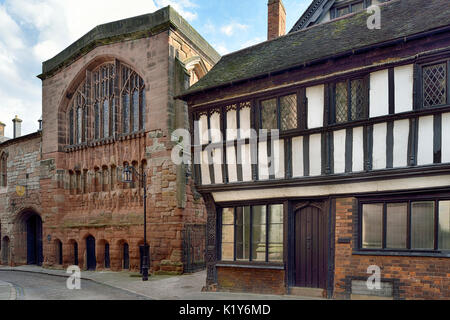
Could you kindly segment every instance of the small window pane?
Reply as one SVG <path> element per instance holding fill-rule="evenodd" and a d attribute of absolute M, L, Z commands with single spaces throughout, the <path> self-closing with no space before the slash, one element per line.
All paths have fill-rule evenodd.
<path fill-rule="evenodd" d="M 423 68 L 423 91 L 424 107 L 431 107 L 446 104 L 447 96 L 447 63 L 443 63 L 429 66 Z"/>
<path fill-rule="evenodd" d="M 82 128 L 83 120 L 83 111 L 81 107 L 80 106 L 77 110 L 77 143 L 80 144 L 82 143 L 82 138 L 83 132 Z"/>
<path fill-rule="evenodd" d="M 225 225 L 234 225 L 234 209 L 232 208 L 228 209 L 223 209 L 222 216 L 222 224 Z"/>
<path fill-rule="evenodd" d="M 347 82 L 340 82 L 336 84 L 335 92 L 336 112 L 336 123 L 344 123 L 348 121 L 348 91 Z"/>
<path fill-rule="evenodd" d="M 253 209 L 253 214 L 252 251 L 252 261 L 266 261 L 266 206 L 254 206 Z"/>
<path fill-rule="evenodd" d="M 133 132 L 135 132 L 139 131 L 139 95 L 137 90 L 133 91 L 132 100 L 131 106 L 132 110 L 131 116 L 132 115 Z"/>
<path fill-rule="evenodd" d="M 145 92 L 146 91 L 141 91 L 140 94 L 141 98 L 140 99 L 140 115 L 141 113 L 140 120 L 140 129 L 143 130 L 145 129 L 146 111 Z"/>
<path fill-rule="evenodd" d="M 346 7 L 340 8 L 336 10 L 337 12 L 337 17 L 340 17 L 345 15 L 349 13 L 349 8 L 347 5 Z"/>
<path fill-rule="evenodd" d="M 363 7 L 363 2 L 358 2 L 360 3 L 352 4 L 351 8 L 352 12 L 353 13 L 358 12 L 363 10 L 364 6 Z"/>
<path fill-rule="evenodd" d="M 69 113 L 69 144 L 72 145 L 74 144 L 74 118 L 73 109 L 71 109 Z"/>
<path fill-rule="evenodd" d="M 401 203 L 399 204 L 387 204 L 387 224 L 386 247 L 392 249 L 407 249 L 407 203 Z"/>
<path fill-rule="evenodd" d="M 277 109 L 277 99 L 269 99 L 271 100 L 266 100 L 261 102 L 261 111 L 262 125 L 262 129 L 266 129 L 269 130 L 274 129 L 278 129 L 278 122 Z"/>
<path fill-rule="evenodd" d="M 100 114 L 99 105 L 100 104 L 96 103 L 94 108 L 95 118 L 94 129 L 95 135 L 95 139 L 99 139 L 100 137 Z"/>
<path fill-rule="evenodd" d="M 270 212 L 269 219 L 270 226 L 269 227 L 269 262 L 279 262 L 283 261 L 283 246 L 284 240 L 283 219 L 284 209 L 283 205 L 273 205 L 269 207 Z"/>
<path fill-rule="evenodd" d="M 291 130 L 297 128 L 297 94 L 286 96 L 280 98 L 281 126 L 281 130 Z"/>
<path fill-rule="evenodd" d="M 362 244 L 363 248 L 370 249 L 382 249 L 383 223 L 383 204 L 367 204 L 363 206 L 363 215 L 362 228 L 363 226 L 362 235 Z"/>
<path fill-rule="evenodd" d="M 128 93 L 125 93 L 123 96 L 122 100 L 123 118 L 123 133 L 129 133 L 130 124 L 130 120 L 129 116 L 130 116 L 129 112 L 130 104 L 130 98 Z"/>
<path fill-rule="evenodd" d="M 439 249 L 444 250 L 450 250 L 450 201 L 441 201 L 439 204 Z"/>
<path fill-rule="evenodd" d="M 362 79 L 357 79 L 359 80 L 355 80 L 351 81 L 351 120 L 359 120 L 364 118 L 365 111 L 364 100 L 364 84 Z"/>
<path fill-rule="evenodd" d="M 110 127 L 109 126 L 110 118 L 109 101 L 107 100 L 105 100 L 103 106 L 103 132 L 104 138 L 106 138 L 110 136 L 110 130 L 109 132 Z"/>
<path fill-rule="evenodd" d="M 424 250 L 429 249 L 434 249 L 434 229 L 435 221 L 434 202 L 416 202 L 412 204 L 411 219 L 411 226 L 412 230 L 411 233 L 412 249 Z"/>
<path fill-rule="evenodd" d="M 250 247 L 249 242 L 250 244 L 250 207 L 240 207 L 236 209 L 236 260 L 249 260 L 250 256 L 249 253 Z"/>

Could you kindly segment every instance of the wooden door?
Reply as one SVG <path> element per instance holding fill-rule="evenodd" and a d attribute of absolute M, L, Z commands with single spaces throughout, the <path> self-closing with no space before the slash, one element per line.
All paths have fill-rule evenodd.
<path fill-rule="evenodd" d="M 326 221 L 326 216 L 323 211 L 322 204 L 308 204 L 304 205 L 296 206 L 295 217 L 295 281 L 297 287 L 314 288 L 326 288 L 327 264 L 326 253 L 327 244 Z"/>
<path fill-rule="evenodd" d="M 27 228 L 27 265 L 41 265 L 43 260 L 42 237 L 42 221 L 40 217 L 35 214 L 28 219 L 26 224 Z"/>
<path fill-rule="evenodd" d="M 126 243 L 124 243 L 123 248 L 123 268 L 124 270 L 128 270 L 130 269 L 129 258 L 129 245 Z"/>
<path fill-rule="evenodd" d="M 96 253 L 95 242 L 95 238 L 91 236 L 89 236 L 86 240 L 86 255 L 87 261 L 86 265 L 87 269 L 92 271 L 96 270 Z"/>

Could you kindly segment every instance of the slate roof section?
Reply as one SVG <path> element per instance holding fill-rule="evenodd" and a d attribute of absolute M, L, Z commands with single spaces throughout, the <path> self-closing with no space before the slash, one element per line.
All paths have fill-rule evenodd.
<path fill-rule="evenodd" d="M 148 37 L 169 29 L 171 27 L 185 35 L 196 46 L 202 51 L 215 63 L 220 60 L 220 55 L 216 51 L 188 22 L 171 7 L 168 6 L 153 13 L 130 18 L 108 23 L 97 26 L 93 29 L 53 58 L 43 63 L 43 71 L 39 78 L 44 79 L 58 71 L 59 69 L 68 65 L 81 56 L 92 50 L 96 47 L 117 42 Z"/>
<path fill-rule="evenodd" d="M 364 11 L 286 35 L 282 37 L 253 46 L 222 57 L 209 73 L 189 89 L 182 94 L 183 98 L 191 94 L 264 76 L 292 68 L 299 67 L 345 54 L 351 54 L 355 50 L 367 48 L 392 41 L 401 40 L 414 35 L 450 26 L 450 7 L 447 0 L 394 0 L 381 5 L 382 26 L 380 30 L 368 30 L 367 25 L 367 20 L 370 15 Z"/>

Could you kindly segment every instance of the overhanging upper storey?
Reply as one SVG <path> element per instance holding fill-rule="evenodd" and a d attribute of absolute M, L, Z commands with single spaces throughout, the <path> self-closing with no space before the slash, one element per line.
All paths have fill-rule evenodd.
<path fill-rule="evenodd" d="M 384 5 L 381 12 L 384 23 L 380 30 L 369 30 L 366 25 L 367 15 L 362 13 L 292 34 L 224 57 L 210 73 L 183 96 L 189 104 L 193 122 L 194 160 L 197 183 L 203 192 L 219 192 L 258 188 L 263 189 L 328 185 L 321 192 L 342 192 L 350 189 L 338 186 L 344 183 L 366 183 L 399 179 L 396 186 L 415 187 L 441 181 L 450 167 L 450 94 L 450 9 L 444 6 L 445 1 L 401 0 Z M 420 178 L 437 174 L 441 178 L 405 184 L 403 179 Z M 393 184 L 387 181 L 384 185 L 372 183 L 366 191 L 378 191 Z M 411 8 L 422 8 L 410 17 Z M 419 21 L 427 20 L 427 28 Z M 270 60 L 265 50 L 271 51 Z M 231 74 L 225 74 L 228 67 Z"/>
<path fill-rule="evenodd" d="M 43 69 L 42 74 L 38 76 L 41 79 L 45 79 L 51 76 L 60 69 L 70 64 L 78 58 L 83 56 L 95 48 L 99 46 L 148 37 L 172 28 L 179 31 L 189 39 L 195 47 L 211 60 L 211 64 L 215 64 L 221 57 L 215 50 L 188 22 L 175 11 L 172 7 L 168 6 L 153 13 L 104 24 L 96 27 L 53 58 L 43 63 Z"/>

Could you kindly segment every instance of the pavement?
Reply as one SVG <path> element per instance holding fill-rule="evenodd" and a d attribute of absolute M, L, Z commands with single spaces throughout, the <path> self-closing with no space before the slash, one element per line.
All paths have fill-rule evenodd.
<path fill-rule="evenodd" d="M 192 274 L 176 276 L 163 276 L 161 275 L 151 276 L 148 282 L 143 282 L 138 273 L 122 272 L 111 272 L 107 271 L 101 272 L 83 271 L 81 274 L 81 286 L 95 284 L 99 286 L 108 286 L 110 290 L 105 287 L 101 290 L 101 288 L 92 288 L 92 292 L 104 292 L 117 289 L 130 294 L 137 298 L 141 297 L 153 300 L 270 300 L 314 300 L 314 298 L 291 296 L 265 295 L 258 294 L 211 292 L 202 292 L 206 277 L 205 271 Z M 14 282 L 9 280 L 12 277 L 17 275 L 20 279 L 27 277 L 27 281 L 23 280 L 22 287 L 29 287 L 30 283 L 39 282 L 46 288 L 47 282 L 56 281 L 55 278 L 61 278 L 58 280 L 65 283 L 66 278 L 70 276 L 65 270 L 58 270 L 43 268 L 35 266 L 21 266 L 19 267 L 0 267 L 0 300 L 13 300 L 17 299 L 17 287 L 15 290 Z M 38 298 L 39 292 L 35 292 L 36 299 Z M 72 300 L 73 296 L 69 296 L 68 299 Z M 47 294 L 41 290 L 40 294 Z M 48 277 L 43 280 L 42 277 Z"/>

